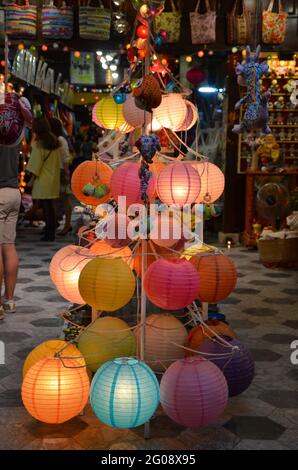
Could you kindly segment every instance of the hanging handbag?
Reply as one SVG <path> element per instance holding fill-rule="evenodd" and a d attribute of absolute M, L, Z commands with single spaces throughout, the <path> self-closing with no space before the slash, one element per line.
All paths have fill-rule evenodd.
<path fill-rule="evenodd" d="M 270 0 L 268 7 L 268 9 L 263 11 L 262 20 L 262 37 L 263 43 L 268 44 L 282 44 L 285 40 L 287 20 L 288 13 L 284 12 L 282 9 L 282 4 L 281 0 L 278 1 L 278 13 L 273 13 L 274 0 Z"/>
<path fill-rule="evenodd" d="M 26 38 L 31 39 L 36 37 L 37 27 L 37 6 L 33 5 L 30 5 L 29 0 L 25 0 L 25 5 L 19 5 L 16 3 L 7 5 L 5 9 L 6 17 L 6 30 L 7 34 L 11 37 L 22 38 Z"/>
<path fill-rule="evenodd" d="M 211 11 L 209 0 L 205 0 L 206 9 L 206 13 L 202 14 L 199 13 L 199 7 L 202 0 L 198 0 L 196 7 L 194 12 L 190 12 L 190 18 L 191 32 L 192 44 L 207 44 L 215 42 L 216 38 L 216 11 Z"/>
<path fill-rule="evenodd" d="M 80 2 L 79 17 L 79 23 L 80 37 L 85 39 L 100 40 L 109 40 L 110 36 L 111 22 L 111 10 L 104 8 L 102 1 L 98 0 L 99 6 L 97 7 L 91 6 L 91 0 L 87 0 L 87 5 L 84 6 L 81 4 L 86 2 Z"/>
<path fill-rule="evenodd" d="M 155 18 L 155 30 L 157 33 L 161 30 L 165 30 L 168 34 L 167 43 L 175 43 L 179 42 L 181 30 L 181 14 L 175 4 L 174 0 L 171 0 L 171 4 L 172 10 L 171 12 L 163 12 Z"/>
<path fill-rule="evenodd" d="M 237 6 L 238 4 L 238 0 L 235 1 L 232 11 L 227 16 L 227 40 L 228 44 L 235 45 L 246 45 L 250 43 L 251 30 L 252 30 L 251 12 L 247 9 L 243 0 L 241 0 L 242 10 L 242 14 L 238 15 L 236 13 Z"/>
<path fill-rule="evenodd" d="M 41 17 L 42 25 L 42 34 L 44 38 L 49 39 L 71 39 L 73 35 L 73 7 L 67 6 L 65 1 L 57 1 L 58 6 L 56 6 L 54 0 L 51 1 L 44 5 L 42 9 Z"/>

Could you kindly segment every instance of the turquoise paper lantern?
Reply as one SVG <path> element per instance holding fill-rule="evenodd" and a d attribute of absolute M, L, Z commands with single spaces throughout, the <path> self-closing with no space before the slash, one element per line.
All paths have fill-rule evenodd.
<path fill-rule="evenodd" d="M 98 369 L 92 381 L 90 395 L 90 399 L 93 410 L 99 420 L 112 427 L 117 428 L 133 428 L 141 425 L 147 422 L 153 415 L 159 403 L 159 384 L 152 370 L 143 362 L 133 358 L 118 358 L 106 363 Z"/>

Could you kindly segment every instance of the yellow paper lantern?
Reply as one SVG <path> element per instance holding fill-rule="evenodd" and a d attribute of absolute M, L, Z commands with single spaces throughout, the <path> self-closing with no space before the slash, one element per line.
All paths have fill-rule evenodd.
<path fill-rule="evenodd" d="M 79 280 L 79 290 L 81 295 L 85 302 L 98 310 L 109 311 L 114 311 L 119 309 L 128 303 L 131 299 L 134 293 L 136 284 L 134 275 L 127 263 L 119 259 L 96 258 L 89 262 L 82 271 Z"/>
<path fill-rule="evenodd" d="M 73 245 L 69 245 L 59 250 L 52 259 L 49 270 L 51 279 L 61 296 L 70 302 L 77 304 L 83 304 L 85 303 L 79 292 L 78 286 L 78 282 L 80 274 L 85 265 L 90 261 L 90 254 L 88 249 Z"/>
<path fill-rule="evenodd" d="M 200 177 L 201 181 L 201 188 L 198 196 L 195 202 L 198 203 L 203 203 L 210 204 L 215 202 L 222 194 L 224 190 L 225 184 L 225 178 L 223 173 L 220 168 L 216 165 L 210 162 L 206 161 L 207 162 L 196 162 L 190 163 L 193 167 L 198 173 Z"/>
<path fill-rule="evenodd" d="M 24 378 L 22 386 L 22 397 L 23 403 L 27 411 L 35 418 L 45 423 L 56 424 L 62 423 L 71 419 L 79 414 L 83 409 L 87 403 L 89 395 L 89 379 L 85 368 L 77 368 L 78 364 L 76 360 L 68 359 L 64 359 L 63 362 L 58 358 L 44 358 L 31 367 Z"/>
<path fill-rule="evenodd" d="M 128 264 L 132 270 L 133 266 L 132 252 L 131 249 L 127 246 L 119 248 L 114 248 L 108 244 L 105 240 L 97 240 L 90 248 L 90 252 L 95 255 L 100 256 L 107 258 L 120 258 Z"/>
<path fill-rule="evenodd" d="M 112 96 L 109 96 L 102 99 L 93 107 L 92 115 L 92 119 L 95 124 L 99 126 L 103 127 L 107 129 L 121 129 L 126 123 L 125 119 L 122 112 L 123 106 L 122 104 L 116 104 Z"/>
<path fill-rule="evenodd" d="M 126 322 L 118 318 L 110 317 L 100 317 L 86 329 L 80 337 L 79 340 L 78 346 L 81 352 L 85 357 L 86 362 L 89 369 L 95 372 L 101 365 L 110 360 L 120 357 L 127 357 L 134 356 L 136 352 L 136 341 L 134 335 Z"/>
<path fill-rule="evenodd" d="M 23 367 L 23 378 L 30 368 L 35 364 L 42 359 L 50 357 L 54 357 L 56 353 L 62 350 L 61 355 L 63 357 L 73 357 L 76 361 L 79 366 L 85 366 L 85 360 L 79 356 L 81 356 L 80 351 L 72 344 L 62 340 L 50 340 L 41 343 L 30 352 L 25 361 Z"/>
<path fill-rule="evenodd" d="M 185 355 L 185 350 L 179 346 L 184 346 L 187 336 L 187 331 L 184 326 L 174 315 L 165 313 L 166 314 L 155 314 L 149 315 L 146 319 L 145 342 L 145 362 L 155 371 L 162 371 L 177 359 L 183 358 Z M 140 346 L 141 328 L 137 328 L 136 331 L 138 349 Z"/>
<path fill-rule="evenodd" d="M 154 110 L 154 116 L 161 125 L 166 128 L 173 129 L 178 129 L 183 123 L 187 115 L 188 111 L 185 101 L 181 94 L 175 93 L 171 93 L 162 96 L 162 102 L 159 107 Z"/>

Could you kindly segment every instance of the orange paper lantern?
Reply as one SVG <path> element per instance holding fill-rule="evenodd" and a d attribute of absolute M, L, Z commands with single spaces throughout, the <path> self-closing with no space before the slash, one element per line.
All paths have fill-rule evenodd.
<path fill-rule="evenodd" d="M 177 205 L 181 206 L 195 202 L 199 194 L 201 186 L 199 174 L 194 169 L 190 163 L 174 163 L 169 165 L 158 175 L 156 187 L 158 196 L 161 200 L 163 202 L 168 205 Z"/>
<path fill-rule="evenodd" d="M 70 359 L 63 359 L 63 363 L 59 358 L 46 358 L 39 361 L 29 369 L 23 381 L 22 388 L 22 400 L 27 411 L 35 418 L 45 423 L 56 424 L 62 423 L 69 420 L 78 415 L 83 409 L 87 403 L 89 395 L 89 379 L 85 368 L 78 368 L 77 361 Z"/>
<path fill-rule="evenodd" d="M 198 350 L 202 342 L 206 339 L 215 337 L 216 335 L 221 336 L 226 336 L 236 338 L 236 335 L 232 328 L 224 322 L 216 320 L 207 320 L 206 323 L 210 329 L 205 326 L 204 324 L 200 324 L 193 328 L 190 332 L 187 339 L 187 347 L 194 350 Z M 186 356 L 195 355 L 190 351 L 186 351 Z"/>
<path fill-rule="evenodd" d="M 225 184 L 225 178 L 223 173 L 218 166 L 210 162 L 195 162 L 191 164 L 198 173 L 200 177 L 201 181 L 201 188 L 198 196 L 195 202 L 198 203 L 203 203 L 210 204 L 215 202 L 222 194 L 224 190 Z"/>
<path fill-rule="evenodd" d="M 190 261 L 197 270 L 199 276 L 200 284 L 198 292 L 198 297 L 202 302 L 215 303 L 225 299 L 235 288 L 237 281 L 237 274 L 235 266 L 230 258 L 221 253 L 206 252 L 204 253 L 199 253 L 191 258 Z"/>
<path fill-rule="evenodd" d="M 163 95 L 161 103 L 159 107 L 154 110 L 154 116 L 161 125 L 166 128 L 173 129 L 178 129 L 184 122 L 188 112 L 188 107 L 187 109 L 186 103 L 181 94 L 177 93 L 168 93 L 170 94 Z"/>
<path fill-rule="evenodd" d="M 131 249 L 127 246 L 119 248 L 114 248 L 108 244 L 105 240 L 97 240 L 90 248 L 90 252 L 95 255 L 107 258 L 120 258 L 124 260 L 129 266 L 133 267 L 132 253 Z"/>
<path fill-rule="evenodd" d="M 110 182 L 113 171 L 108 165 L 100 161 L 85 161 L 78 166 L 73 173 L 71 181 L 72 192 L 80 202 L 89 205 L 96 206 L 106 201 L 111 197 L 110 188 Z M 90 186 L 90 195 L 87 195 L 86 189 Z M 92 185 L 94 190 L 93 195 L 92 194 Z"/>

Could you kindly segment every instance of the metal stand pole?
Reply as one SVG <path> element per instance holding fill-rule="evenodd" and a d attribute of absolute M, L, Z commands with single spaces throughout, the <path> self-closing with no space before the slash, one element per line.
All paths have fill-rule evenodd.
<path fill-rule="evenodd" d="M 8 85 L 8 67 L 9 53 L 8 36 L 9 35 L 5 34 L 5 70 L 5 93 L 7 93 Z"/>

